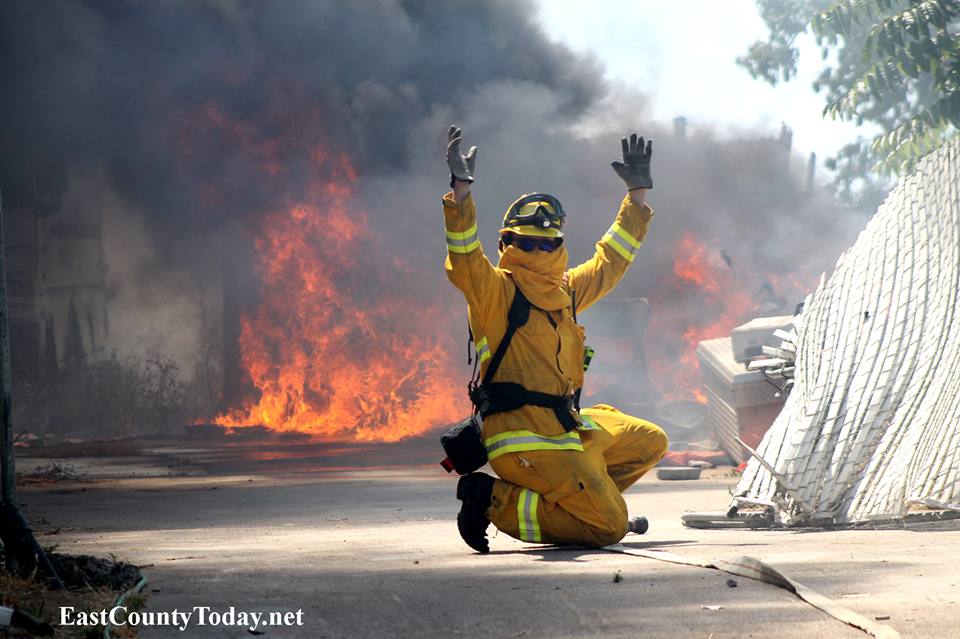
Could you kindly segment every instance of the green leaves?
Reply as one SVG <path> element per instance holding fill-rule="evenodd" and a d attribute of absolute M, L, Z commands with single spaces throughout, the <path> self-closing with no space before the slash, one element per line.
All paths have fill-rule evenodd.
<path fill-rule="evenodd" d="M 907 98 L 911 105 L 885 132 L 875 138 L 871 147 L 877 161 L 876 169 L 885 174 L 909 171 L 918 159 L 938 146 L 960 125 L 960 116 L 957 112 L 957 84 L 952 77 L 960 66 L 960 37 L 950 28 L 960 20 L 960 3 L 942 0 L 924 0 L 904 6 L 892 0 L 853 0 L 835 5 L 819 22 L 824 29 L 838 29 L 843 36 L 852 36 L 847 18 L 856 14 L 859 23 L 874 20 L 861 43 L 861 63 L 869 66 L 841 99 L 828 104 L 825 114 L 846 119 L 863 114 L 862 104 L 868 102 L 878 107 Z"/>
<path fill-rule="evenodd" d="M 920 158 L 941 145 L 949 136 L 950 123 L 929 112 L 910 119 L 889 132 L 878 136 L 873 140 L 872 147 L 873 152 L 882 158 L 876 168 L 883 174 L 902 174 L 911 170 Z M 941 108 L 936 105 L 930 110 L 940 112 Z"/>
<path fill-rule="evenodd" d="M 869 144 L 846 148 L 847 179 L 860 164 L 850 160 L 854 152 L 870 153 L 873 169 L 881 174 L 902 173 L 960 128 L 960 3 L 955 0 L 842 0 L 833 2 L 784 0 L 757 0 L 758 8 L 771 33 L 768 43 L 757 43 L 737 62 L 771 84 L 794 77 L 797 58 L 782 55 L 784 46 L 796 52 L 793 41 L 797 35 L 809 30 L 821 48 L 825 67 L 815 83 L 815 91 L 827 93 L 823 116 L 879 125 L 883 131 Z M 782 17 L 784 11 L 797 11 L 789 21 Z M 797 15 L 808 17 L 805 23 L 798 27 Z"/>
<path fill-rule="evenodd" d="M 755 79 L 761 79 L 775 86 L 780 80 L 789 81 L 796 75 L 796 68 L 799 52 L 796 48 L 783 43 L 755 42 L 751 46 L 746 56 L 737 57 L 737 64 L 746 68 Z"/>

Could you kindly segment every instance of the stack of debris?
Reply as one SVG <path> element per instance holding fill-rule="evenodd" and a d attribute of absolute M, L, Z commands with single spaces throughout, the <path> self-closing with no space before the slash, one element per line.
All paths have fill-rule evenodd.
<path fill-rule="evenodd" d="M 772 337 L 780 340 L 779 344 L 775 346 L 762 345 L 763 357 L 749 361 L 748 370 L 761 372 L 767 380 L 780 385 L 775 397 L 779 397 L 789 392 L 794 383 L 797 334 L 792 326 L 789 331 L 779 328 L 773 331 Z"/>
<path fill-rule="evenodd" d="M 701 341 L 696 349 L 708 403 L 708 415 L 717 441 L 722 450 L 738 463 L 746 461 L 750 454 L 738 443 L 739 439 L 752 447 L 756 447 L 783 407 L 786 393 L 792 383 L 794 346 L 792 329 L 794 316 L 777 316 L 756 319 L 735 329 L 729 337 Z"/>

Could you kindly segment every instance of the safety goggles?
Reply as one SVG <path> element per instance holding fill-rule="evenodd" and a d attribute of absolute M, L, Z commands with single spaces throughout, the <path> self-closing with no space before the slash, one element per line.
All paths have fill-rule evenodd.
<path fill-rule="evenodd" d="M 536 193 L 522 197 L 516 201 L 506 213 L 503 224 L 504 228 L 523 226 L 531 226 L 542 230 L 549 229 L 562 233 L 565 215 L 562 205 L 555 197 L 541 193 Z"/>
<path fill-rule="evenodd" d="M 515 246 L 525 252 L 530 252 L 536 249 L 546 252 L 551 252 L 560 247 L 563 243 L 563 237 L 550 238 L 519 235 L 510 232 L 501 234 L 501 239 L 505 245 L 511 246 Z"/>

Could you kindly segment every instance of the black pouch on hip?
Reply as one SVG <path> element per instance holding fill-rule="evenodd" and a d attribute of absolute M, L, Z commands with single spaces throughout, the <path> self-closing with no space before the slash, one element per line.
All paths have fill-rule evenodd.
<path fill-rule="evenodd" d="M 441 436 L 441 444 L 447 456 L 440 464 L 449 473 L 455 470 L 462 475 L 476 471 L 487 462 L 487 452 L 482 437 L 479 413 L 485 413 L 485 404 L 489 402 L 487 395 L 487 389 L 504 356 L 516 330 L 527 322 L 530 310 L 530 304 L 519 288 L 515 287 L 514 298 L 508 311 L 508 323 L 506 332 L 492 358 L 482 381 L 479 385 L 472 379 L 469 385 L 470 398 L 475 410 L 472 416 L 446 429 Z"/>
<path fill-rule="evenodd" d="M 477 415 L 472 416 L 448 428 L 441 436 L 440 440 L 447 457 L 440 463 L 448 473 L 456 470 L 458 474 L 463 475 L 476 471 L 487 462 L 487 452 L 482 440 L 481 429 Z"/>

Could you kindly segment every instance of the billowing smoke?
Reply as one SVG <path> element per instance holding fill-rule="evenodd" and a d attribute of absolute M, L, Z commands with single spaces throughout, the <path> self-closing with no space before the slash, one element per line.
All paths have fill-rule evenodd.
<path fill-rule="evenodd" d="M 681 135 L 648 118 L 648 96 L 603 83 L 600 65 L 550 41 L 535 23 L 528 2 L 464 0 L 444 3 L 311 0 L 154 3 L 19 0 L 0 4 L 0 185 L 7 210 L 34 210 L 94 173 L 104 195 L 96 204 L 102 228 L 106 297 L 112 323 L 99 350 L 121 356 L 158 351 L 172 358 L 190 386 L 213 386 L 192 410 L 212 414 L 257 394 L 250 375 L 278 375 L 249 365 L 252 355 L 301 357 L 316 347 L 290 331 L 318 329 L 310 320 L 288 325 L 263 303 L 277 297 L 275 285 L 291 281 L 325 300 L 347 301 L 353 316 L 324 303 L 326 326 L 356 326 L 328 338 L 354 358 L 327 362 L 331 368 L 361 364 L 360 386 L 393 378 L 368 375 L 384 356 L 418 357 L 399 342 L 426 330 L 443 335 L 418 341 L 421 348 L 459 358 L 465 323 L 459 297 L 444 280 L 440 198 L 448 181 L 442 153 L 448 123 L 463 126 L 468 144 L 480 146 L 475 194 L 481 209 L 481 234 L 490 255 L 495 254 L 495 231 L 506 204 L 521 193 L 539 190 L 556 194 L 568 207 L 572 259 L 586 258 L 616 212 L 623 188 L 610 169 L 623 133 L 636 130 L 655 139 L 653 204 L 657 214 L 646 246 L 616 296 L 650 296 L 653 316 L 700 303 L 704 315 L 717 314 L 697 288 L 670 288 L 679 245 L 690 231 L 707 253 L 708 266 L 725 272 L 725 287 L 765 290 L 794 303 L 834 259 L 859 222 L 820 194 L 803 189 L 802 171 L 784 141 L 749 132 L 727 136 L 692 125 L 690 135 Z M 392 436 L 384 430 L 393 403 L 417 404 L 433 368 L 397 381 L 397 389 L 364 388 L 371 396 L 392 395 L 392 400 L 362 401 L 360 424 L 342 423 L 321 432 L 392 438 L 415 432 L 403 427 Z M 338 404 L 338 383 L 312 363 L 295 396 L 262 408 L 258 416 L 309 419 Z M 300 254 L 282 255 L 274 231 L 288 222 L 290 210 L 316 214 Z M 64 366 L 70 327 L 54 329 L 58 365 Z M 370 336 L 392 331 L 388 353 L 366 352 Z M 303 264 L 311 243 L 329 269 Z M 423 406 L 421 412 L 438 421 L 442 412 Z M 224 342 L 220 364 L 210 343 Z M 223 385 L 199 378 L 226 375 Z M 247 351 L 230 351 L 239 338 Z"/>
<path fill-rule="evenodd" d="M 513 2 L 402 3 L 317 1 L 136 3 L 123 0 L 84 2 L 64 2 L 4 2 L 1 31 L 4 79 L 4 176 L 16 175 L 16 165 L 64 157 L 74 162 L 106 163 L 118 187 L 153 211 L 155 224 L 175 232 L 203 230 L 274 205 L 274 196 L 262 178 L 265 160 L 287 169 L 296 179 L 297 163 L 316 141 L 348 153 L 355 166 L 367 171 L 404 171 L 412 148 L 427 142 L 410 135 L 416 124 L 433 111 L 453 105 L 465 109 L 476 89 L 492 82 L 528 82 L 561 97 L 561 112 L 577 113 L 600 93 L 598 69 L 543 39 L 532 24 L 525 4 Z M 247 145 L 269 139 L 270 145 L 253 154 Z"/>

